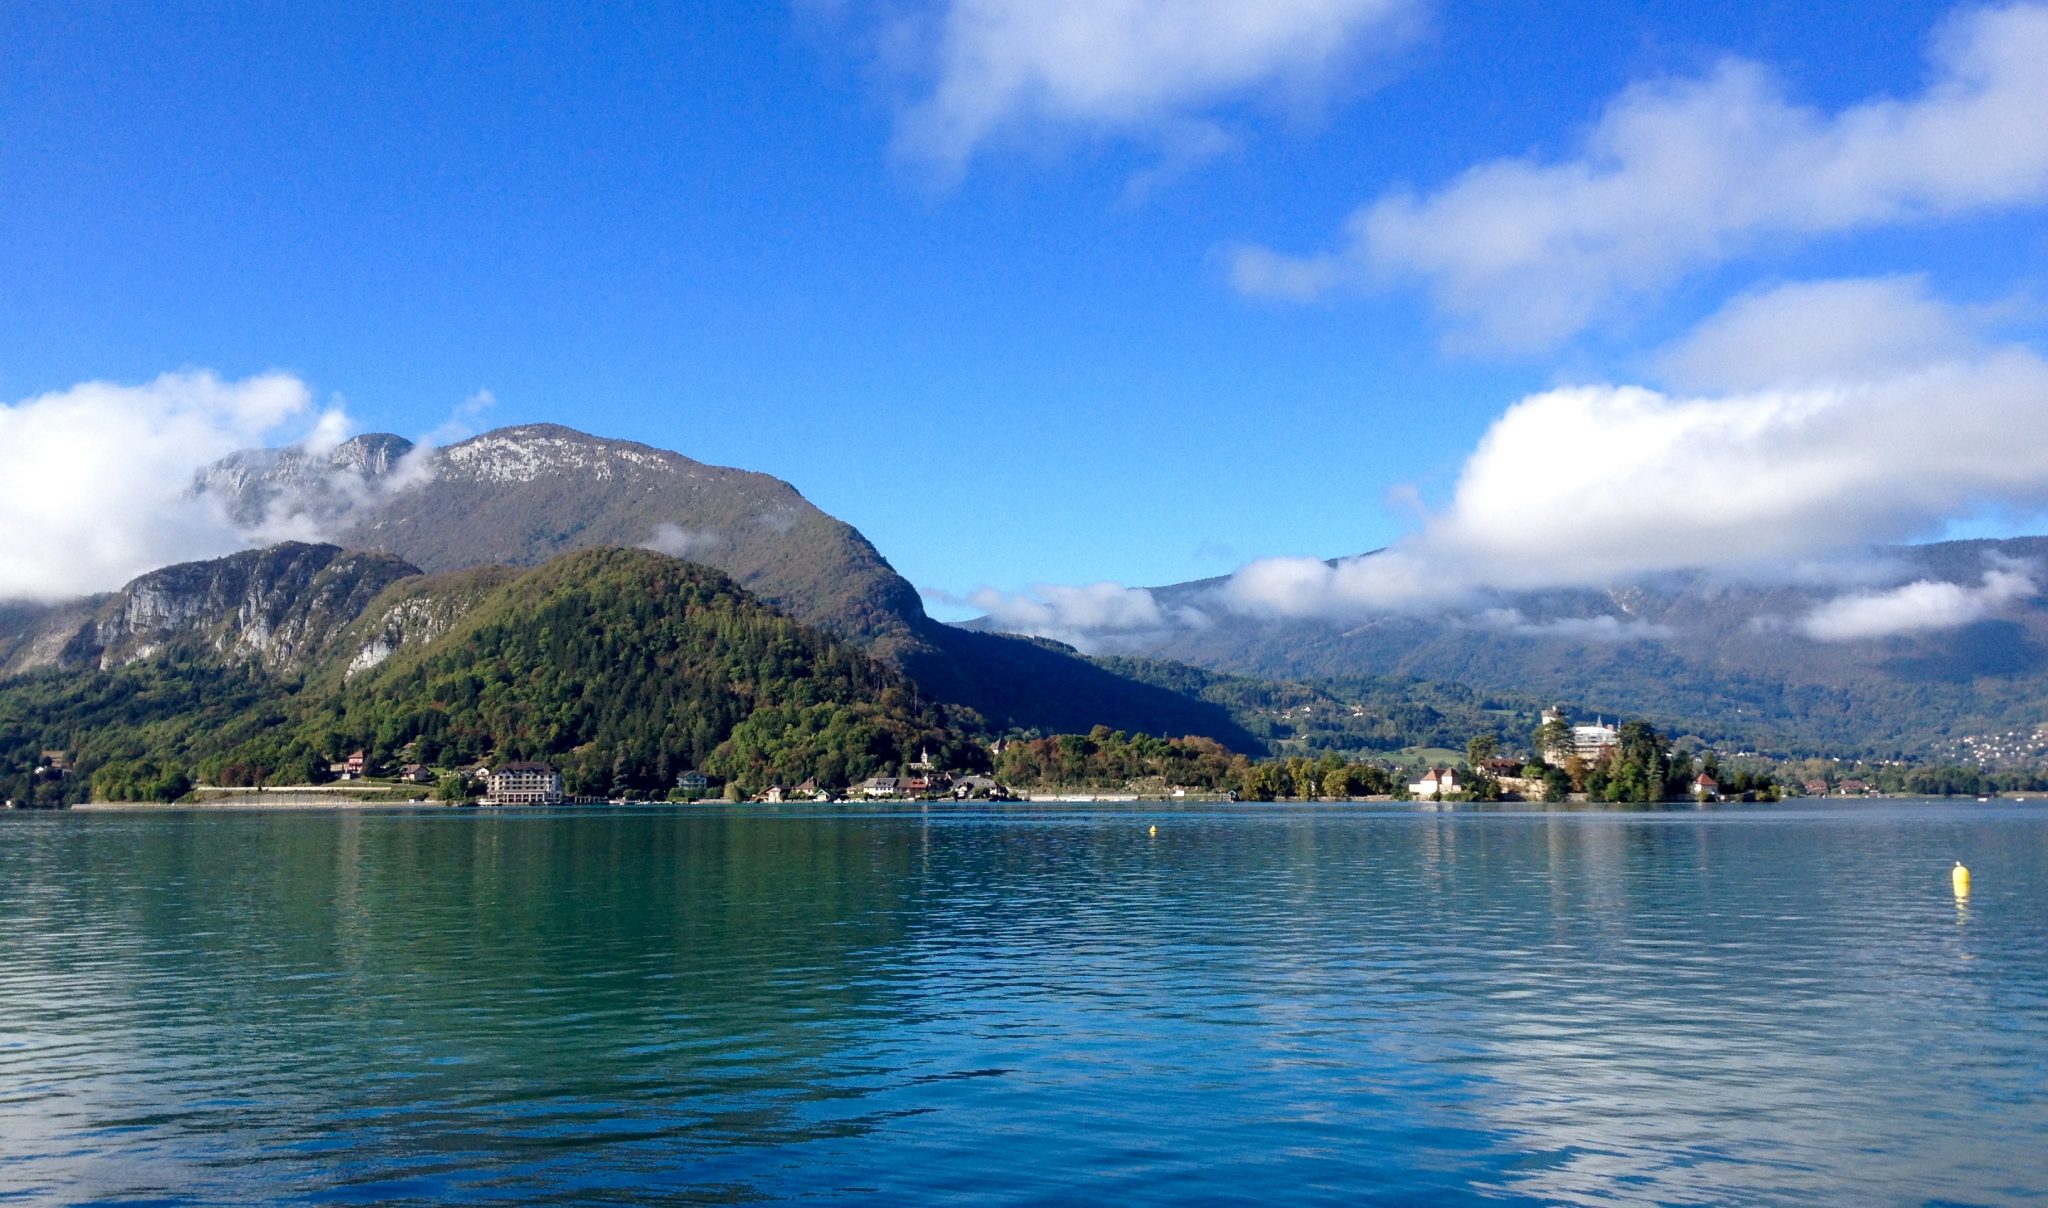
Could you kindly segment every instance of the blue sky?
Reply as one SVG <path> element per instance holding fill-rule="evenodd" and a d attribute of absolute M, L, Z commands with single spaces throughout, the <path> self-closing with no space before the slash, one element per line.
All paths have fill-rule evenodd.
<path fill-rule="evenodd" d="M 1422 0 L 1102 0 L 801 0 L 797 3 L 470 7 L 14 4 L 0 11 L 0 397 L 17 411 L 90 380 L 141 385 L 168 371 L 206 369 L 231 382 L 280 370 L 361 428 L 424 435 L 487 389 L 481 426 L 550 420 L 778 475 L 862 530 L 932 598 L 1051 584 L 1172 582 L 1285 555 L 1336 556 L 1418 539 L 1433 557 L 1487 561 L 1486 585 L 1548 581 L 1478 548 L 1465 503 L 1515 486 L 1480 478 L 1475 451 L 1518 405 L 1561 386 L 1641 383 L 1676 394 L 1671 358 L 1731 304 L 1811 282 L 1892 281 L 1894 288 L 1795 296 L 1925 332 L 1943 363 L 2041 346 L 2048 182 L 2027 139 L 2001 135 L 2048 84 L 2004 81 L 2002 117 L 1957 119 L 2009 172 L 1987 181 L 1931 151 L 1919 176 L 1878 179 L 1911 123 L 1863 148 L 1850 112 L 1892 99 L 1929 108 L 1979 77 L 1929 51 L 1943 36 L 1988 54 L 2031 33 L 2037 11 L 1934 4 L 1455 4 Z M 1709 95 L 1670 122 L 1806 113 L 1820 135 L 1771 128 L 1700 187 L 1701 210 L 1685 214 L 1687 161 L 1626 164 L 1608 194 L 1557 197 L 1554 179 L 1489 194 L 1456 186 L 1487 164 L 1611 168 L 1595 145 L 1603 114 L 1694 85 Z M 1841 506 L 1789 500 L 1803 538 L 1771 554 L 1797 560 L 1844 542 L 2022 526 L 2047 496 L 2032 471 L 1993 484 L 1961 476 L 1914 506 L 1844 519 Z M 1479 262 L 1457 240 L 1557 217 L 1614 207 L 1561 261 Z M 1292 584 L 1258 598 L 1284 612 L 1390 598 L 1385 587 L 1299 583 L 1301 566 L 1280 561 Z M 1741 189 L 1772 174 L 1853 177 L 1839 192 L 1778 205 Z M 1404 195 L 1413 221 L 1352 236 L 1353 216 Z M 1777 98 L 1748 108 L 1730 61 L 1748 63 Z M 1981 430 L 2035 416 L 2031 380 Z M 1663 563 L 1609 551 L 1578 578 Z M 1700 381 L 1717 403 L 1776 383 Z M 286 405 L 272 436 L 291 439 L 312 417 Z M 1869 379 L 1861 361 L 1828 366 L 1840 381 Z M 1572 415 L 1605 431 L 1614 417 L 1596 405 Z M 1551 508 L 1603 505 L 1536 489 Z"/>

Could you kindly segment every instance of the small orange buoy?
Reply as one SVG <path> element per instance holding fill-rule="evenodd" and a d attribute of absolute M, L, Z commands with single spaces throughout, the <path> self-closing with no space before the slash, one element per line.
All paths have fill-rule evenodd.
<path fill-rule="evenodd" d="M 1952 871 L 1952 881 L 1954 893 L 1958 899 L 1969 897 L 1971 881 L 1971 874 L 1969 869 L 1957 860 Z"/>

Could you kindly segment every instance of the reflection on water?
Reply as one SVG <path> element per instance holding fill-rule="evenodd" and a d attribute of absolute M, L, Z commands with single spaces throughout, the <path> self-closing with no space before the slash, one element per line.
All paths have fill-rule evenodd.
<path fill-rule="evenodd" d="M 1792 811 L 1480 812 L 1291 807 L 543 813 L 73 815 L 0 818 L 0 1202 L 444 1201 L 1219 1202 L 2018 1202 L 2048 1195 L 2048 814 L 2018 806 L 1938 805 Z M 1949 892 L 1954 859 L 1976 873 L 1969 899 Z"/>

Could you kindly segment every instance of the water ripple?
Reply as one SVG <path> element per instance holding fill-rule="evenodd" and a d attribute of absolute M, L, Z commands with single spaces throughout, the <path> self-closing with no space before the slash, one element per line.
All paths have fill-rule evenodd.
<path fill-rule="evenodd" d="M 1469 812 L 1259 806 L 1160 812 L 1134 808 L 7 816 L 0 825 L 0 1203 L 1073 1203 L 2023 1203 L 2048 1199 L 2048 816 L 2004 805 L 1777 811 Z M 1951 859 L 1972 864 L 1978 891 L 1960 907 L 1946 889 Z"/>

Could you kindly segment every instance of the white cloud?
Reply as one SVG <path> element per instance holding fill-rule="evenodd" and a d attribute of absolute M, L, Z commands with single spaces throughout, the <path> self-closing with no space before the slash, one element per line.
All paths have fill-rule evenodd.
<path fill-rule="evenodd" d="M 1636 640 L 1663 639 L 1675 635 L 1670 627 L 1642 621 L 1602 615 L 1531 620 L 1514 608 L 1487 609 L 1476 618 L 1479 624 L 1523 636 L 1572 640 L 1582 642 L 1617 643 Z"/>
<path fill-rule="evenodd" d="M 887 38 L 931 80 L 929 92 L 902 113 L 897 150 L 954 175 L 991 139 L 1019 132 L 1067 130 L 1090 134 L 1135 134 L 1164 145 L 1168 166 L 1228 149 L 1228 138 L 1202 117 L 1218 104 L 1263 90 L 1300 91 L 1326 81 L 1371 42 L 1387 45 L 1404 40 L 1418 18 L 1421 0 L 942 0 L 913 9 L 918 14 Z"/>
<path fill-rule="evenodd" d="M 1449 506 L 1425 518 L 1418 532 L 1383 552 L 1330 565 L 1313 559 L 1270 559 L 1242 568 L 1221 592 L 1227 607 L 1264 616 L 1330 616 L 1473 602 L 1488 591 L 1612 585 L 1671 570 L 1774 575 L 1872 543 L 1932 536 L 1951 518 L 1998 507 L 2028 512 L 2048 504 L 2048 362 L 2027 348 L 1969 340 L 1962 320 L 1907 281 L 1806 284 L 1739 300 L 1664 358 L 1696 378 L 1741 381 L 1762 362 L 1790 384 L 1687 397 L 1636 386 L 1575 386 L 1524 397 L 1497 420 L 1465 463 Z M 1758 316 L 1774 316 L 1832 334 L 1808 351 Z M 1933 359 L 1904 365 L 1891 356 L 1880 335 Z"/>
<path fill-rule="evenodd" d="M 353 422 L 341 406 L 335 405 L 323 411 L 316 421 L 311 431 L 299 442 L 300 446 L 309 456 L 324 457 L 330 454 L 356 431 Z"/>
<path fill-rule="evenodd" d="M 1986 344 L 1959 312 L 1928 295 L 1922 276 L 1800 282 L 1740 296 L 1657 357 L 1659 375 L 1680 389 L 1699 391 L 1745 390 L 1796 384 L 1825 383 L 1908 372 L 1916 367 L 1981 354 Z"/>
<path fill-rule="evenodd" d="M 1704 78 L 1640 85 L 1618 96 L 1589 130 L 1577 155 L 1560 160 L 1508 159 L 1479 164 L 1432 194 L 1392 193 L 1354 214 L 1342 249 L 1295 260 L 1258 248 L 1239 251 L 1235 275 L 1241 289 L 1285 296 L 1311 295 L 1345 280 L 1415 278 L 1427 284 L 1439 308 L 1491 343 L 1520 348 L 1542 347 L 1582 329 L 1621 299 L 1655 293 L 1690 273 L 1744 254 L 1761 243 L 2048 203 L 2048 90 L 2041 81 L 2048 59 L 2048 5 L 2016 4 L 1963 11 L 1933 41 L 1931 82 L 1911 99 L 1876 98 L 1832 114 L 1793 102 L 1776 79 L 1758 64 L 1730 60 Z"/>
<path fill-rule="evenodd" d="M 144 571 L 180 560 L 218 556 L 246 543 L 209 503 L 186 495 L 196 471 L 230 452 L 258 443 L 274 428 L 309 411 L 310 395 L 302 381 L 277 373 L 227 382 L 207 372 L 166 374 L 140 386 L 90 382 L 0 407 L 0 446 L 9 450 L 9 488 L 0 495 L 0 598 L 56 599 L 113 588 Z"/>
<path fill-rule="evenodd" d="M 477 434 L 483 417 L 498 405 L 495 394 L 487 388 L 480 388 L 455 407 L 441 424 L 417 439 L 420 446 L 443 446 L 459 442 Z"/>
<path fill-rule="evenodd" d="M 720 534 L 709 531 L 689 530 L 672 523 L 657 524 L 653 536 L 641 547 L 681 559 L 688 559 L 721 542 Z"/>
<path fill-rule="evenodd" d="M 2008 565 L 1987 570 L 1980 585 L 1974 587 L 1944 581 L 1920 580 L 1886 591 L 1858 593 L 1841 597 L 1819 606 L 1799 621 L 1798 630 L 1819 641 L 1840 642 L 1957 628 L 1986 618 L 2007 604 L 2033 596 L 2039 590 L 2034 576 L 2029 569 Z"/>
<path fill-rule="evenodd" d="M 1149 590 L 1100 581 L 1086 586 L 1037 585 L 1027 592 L 1007 593 L 987 587 L 968 595 L 966 602 L 985 613 L 990 624 L 1000 631 L 1052 638 L 1091 652 L 1115 645 L 1117 639 L 1134 639 L 1204 622 L 1195 610 L 1163 607 Z"/>

